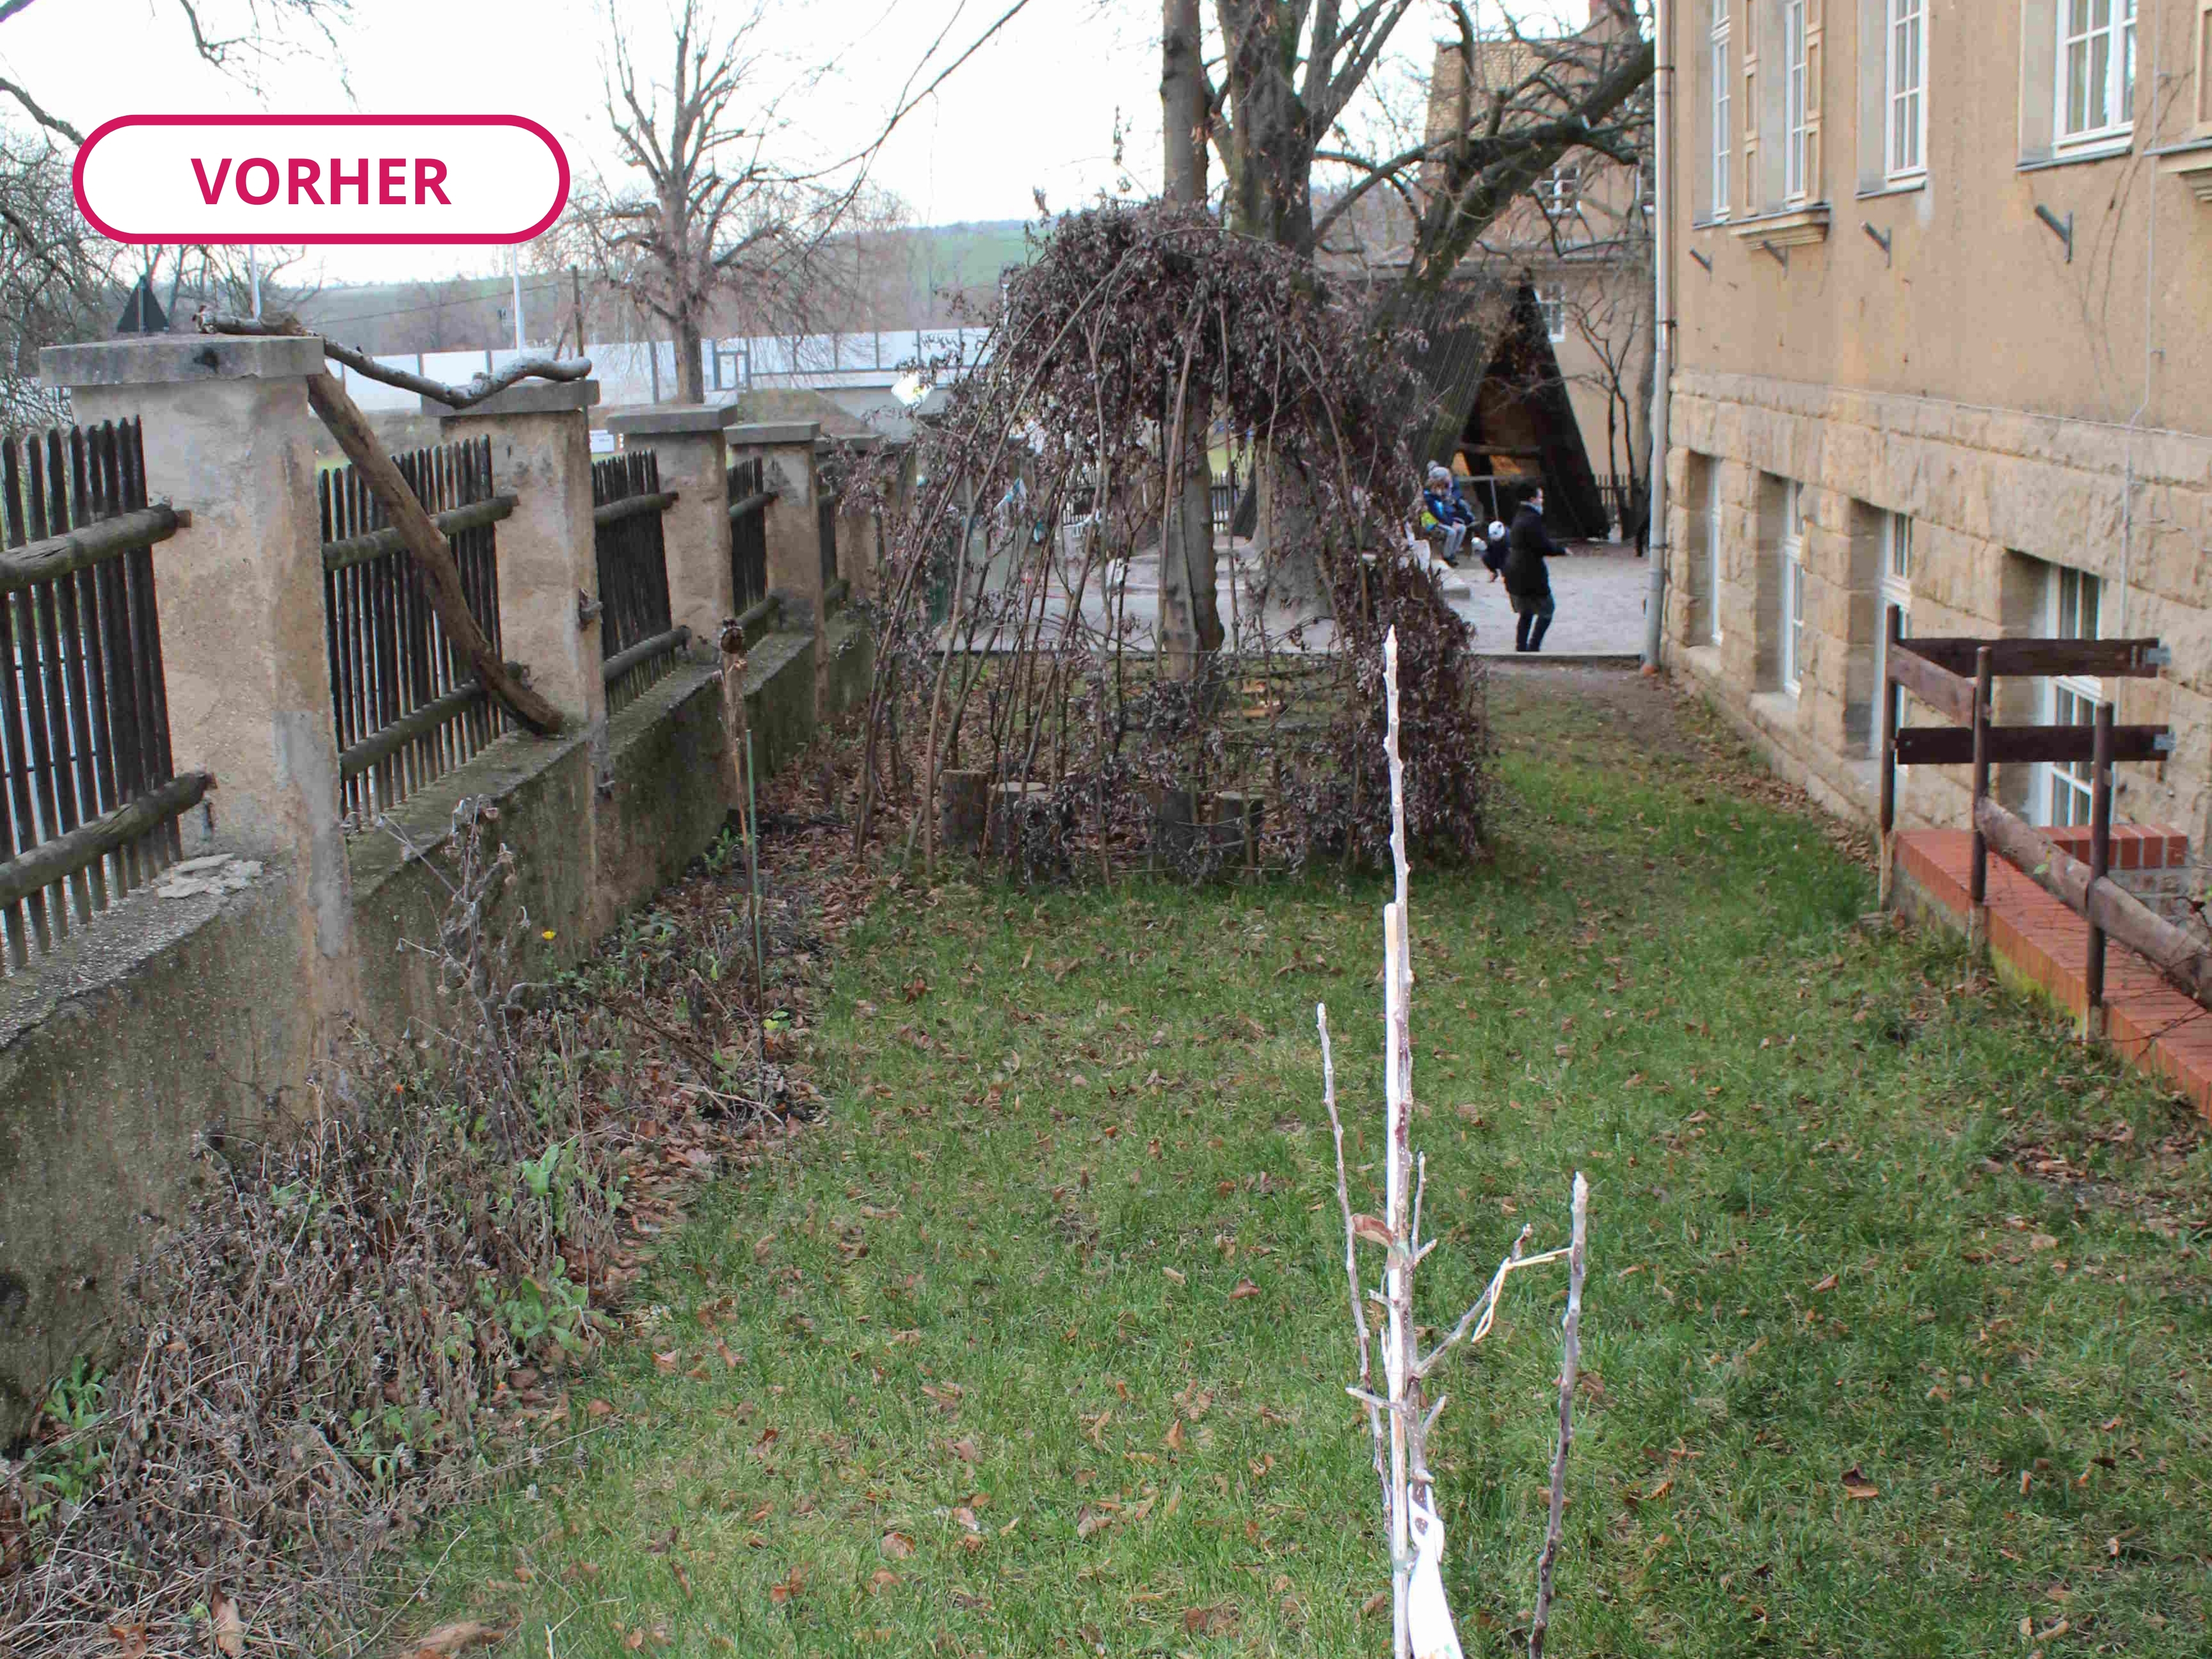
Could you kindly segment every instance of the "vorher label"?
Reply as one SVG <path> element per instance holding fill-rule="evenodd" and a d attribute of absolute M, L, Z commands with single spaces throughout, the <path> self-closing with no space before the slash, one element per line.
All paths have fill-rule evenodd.
<path fill-rule="evenodd" d="M 489 114 L 445 116 L 125 116 L 98 127 L 80 148 L 73 173 L 78 210 L 100 234 L 120 242 L 509 244 L 528 240 L 550 227 L 566 203 L 571 177 L 564 153 L 547 129 L 523 117 Z"/>

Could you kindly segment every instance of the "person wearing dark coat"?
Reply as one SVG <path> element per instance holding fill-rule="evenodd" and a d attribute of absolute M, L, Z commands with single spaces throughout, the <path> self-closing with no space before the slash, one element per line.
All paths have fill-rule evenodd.
<path fill-rule="evenodd" d="M 1525 501 L 1516 514 L 1509 533 L 1503 578 L 1516 620 L 1516 652 L 1538 652 L 1555 611 L 1546 560 L 1564 555 L 1565 550 L 1551 538 L 1542 522 L 1543 494 L 1540 489 Z"/>

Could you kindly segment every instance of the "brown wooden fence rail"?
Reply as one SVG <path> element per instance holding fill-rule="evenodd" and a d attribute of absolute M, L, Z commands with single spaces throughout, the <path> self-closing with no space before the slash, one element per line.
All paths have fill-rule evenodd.
<path fill-rule="evenodd" d="M 1901 764 L 1966 764 L 1972 767 L 1972 834 L 1969 878 L 1970 925 L 1978 945 L 1987 939 L 1987 860 L 1991 847 L 2088 923 L 2085 987 L 2090 1028 L 2102 1031 L 2106 938 L 2115 939 L 2155 965 L 2181 990 L 2212 1007 L 2212 949 L 2159 915 L 2108 878 L 2113 767 L 2121 761 L 2154 761 L 2172 751 L 2172 738 L 2165 726 L 2117 726 L 2110 702 L 2098 705 L 2093 726 L 1995 726 L 1993 686 L 1997 676 L 2154 678 L 2170 659 L 2156 639 L 2104 640 L 1904 637 L 1900 609 L 1887 608 L 1880 818 L 1885 884 L 1893 870 L 1897 767 Z M 2083 865 L 1990 796 L 1990 768 L 1998 762 L 2091 765 L 2091 860 Z M 1908 691 L 1966 729 L 1901 725 L 1902 696 Z"/>
<path fill-rule="evenodd" d="M 766 509 L 775 497 L 765 486 L 763 459 L 756 457 L 738 461 L 726 470 L 732 538 L 732 578 L 736 612 L 742 617 L 767 598 Z"/>
<path fill-rule="evenodd" d="M 633 701 L 672 666 L 690 640 L 689 629 L 673 626 L 666 565 L 663 514 L 678 495 L 660 489 L 656 455 L 651 450 L 631 450 L 592 464 L 595 539 L 601 613 L 601 639 L 608 713 L 615 713 Z"/>
<path fill-rule="evenodd" d="M 185 522 L 166 505 L 148 505 L 140 426 L 132 422 L 62 429 L 0 443 L 0 512 L 5 514 L 0 555 L 0 971 L 16 972 L 175 860 L 180 849 L 176 819 L 200 800 L 214 781 L 204 774 L 173 775 L 151 548 Z"/>
<path fill-rule="evenodd" d="M 430 603 L 424 579 L 370 489 L 350 465 L 324 471 L 318 481 L 325 583 L 326 629 L 340 759 L 342 811 L 357 828 L 474 756 L 507 727 L 508 720 L 478 685 L 466 657 L 447 639 Z M 471 612 L 496 649 L 501 639 L 495 525 L 514 509 L 515 496 L 495 494 L 488 437 L 420 450 L 393 458 L 452 546 Z"/>

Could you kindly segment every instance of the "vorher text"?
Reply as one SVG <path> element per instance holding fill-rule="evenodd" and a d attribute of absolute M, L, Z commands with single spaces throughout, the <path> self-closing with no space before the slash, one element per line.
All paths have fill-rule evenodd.
<path fill-rule="evenodd" d="M 345 206 L 348 191 L 358 205 L 421 206 L 431 201 L 452 206 L 443 185 L 449 173 L 446 161 L 427 156 L 356 157 L 349 171 L 343 158 L 329 157 L 326 172 L 319 158 L 289 156 L 279 161 L 263 156 L 216 158 L 210 175 L 209 157 L 193 156 L 191 165 L 202 202 L 213 207 L 223 198 L 227 185 L 236 199 L 250 206 L 268 206 L 283 193 L 287 205 Z M 373 164 L 375 195 L 370 195 Z"/>

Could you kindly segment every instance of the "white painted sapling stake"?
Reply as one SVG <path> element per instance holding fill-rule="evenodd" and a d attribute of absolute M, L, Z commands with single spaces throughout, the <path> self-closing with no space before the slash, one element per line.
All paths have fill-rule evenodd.
<path fill-rule="evenodd" d="M 1480 1341 L 1492 1328 L 1506 1279 L 1514 1273 L 1572 1256 L 1562 1443 L 1553 1461 L 1553 1521 L 1542 1561 L 1540 1610 L 1548 1614 L 1552 1565 L 1557 1553 L 1572 1382 L 1578 1337 L 1587 1185 L 1578 1173 L 1575 1179 L 1573 1246 L 1531 1256 L 1523 1254 L 1529 1231 L 1525 1226 L 1479 1297 L 1440 1342 L 1423 1355 L 1413 1304 L 1414 1271 L 1434 1243 L 1420 1239 L 1425 1168 L 1411 1149 L 1412 1079 L 1410 934 L 1396 637 L 1394 629 L 1384 640 L 1386 745 L 1392 793 L 1393 901 L 1385 907 L 1386 1130 L 1385 1216 L 1378 1218 L 1352 1210 L 1325 1005 L 1316 1005 L 1316 1021 L 1323 1053 L 1325 1101 L 1334 1136 L 1358 1377 L 1346 1390 L 1366 1408 L 1392 1557 L 1393 1659 L 1462 1659 L 1440 1574 L 1445 1541 L 1426 1452 L 1427 1437 L 1449 1397 L 1426 1403 L 1424 1381 L 1460 1345 Z M 1386 1260 L 1380 1290 L 1362 1291 L 1357 1246 L 1363 1240 L 1382 1248 Z M 1382 1307 L 1382 1328 L 1370 1326 L 1364 1308 L 1370 1297 Z M 1383 1394 L 1376 1393 L 1375 1344 L 1380 1344 Z"/>

